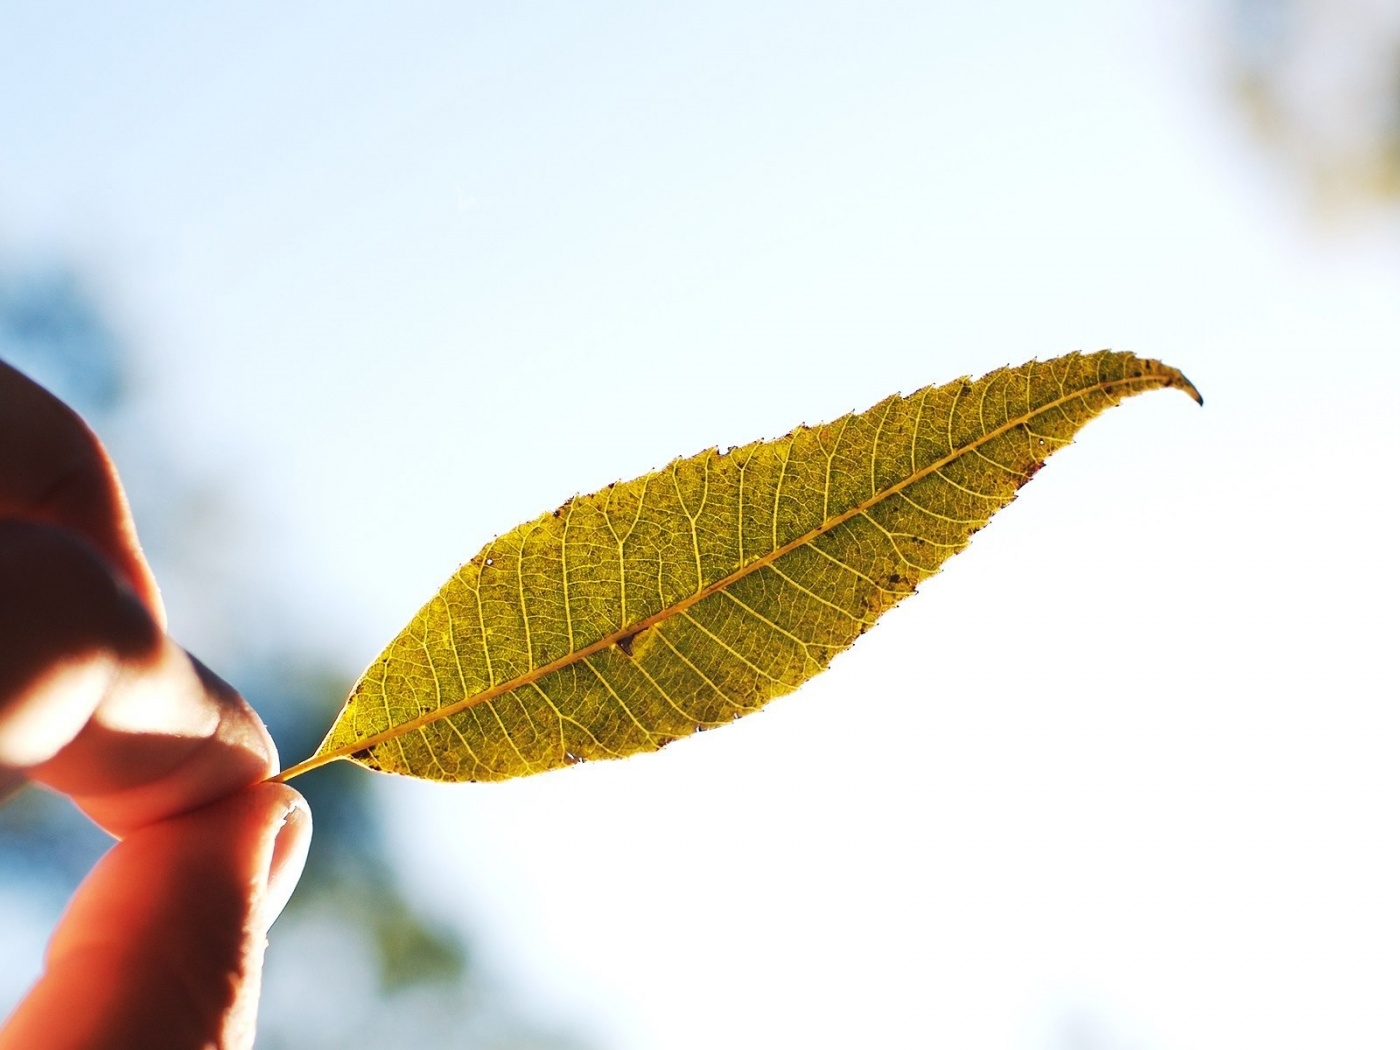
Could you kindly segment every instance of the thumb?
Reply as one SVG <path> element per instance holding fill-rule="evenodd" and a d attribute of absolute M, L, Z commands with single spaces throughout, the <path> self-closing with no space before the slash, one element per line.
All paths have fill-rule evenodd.
<path fill-rule="evenodd" d="M 299 794 L 281 784 L 259 784 L 198 810 L 134 830 L 103 857 L 80 888 L 49 944 L 44 974 L 0 1034 L 0 1050 L 39 1047 L 61 1050 L 166 1047 L 176 1050 L 247 1050 L 252 1046 L 266 932 L 299 877 L 310 839 L 310 814 Z"/>

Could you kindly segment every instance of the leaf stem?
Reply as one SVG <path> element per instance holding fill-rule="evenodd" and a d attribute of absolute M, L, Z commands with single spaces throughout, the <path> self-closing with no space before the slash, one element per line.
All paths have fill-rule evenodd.
<path fill-rule="evenodd" d="M 330 754 L 316 754 L 288 768 L 269 778 L 264 782 L 271 783 L 285 783 L 302 774 L 336 760 L 342 756 Z"/>

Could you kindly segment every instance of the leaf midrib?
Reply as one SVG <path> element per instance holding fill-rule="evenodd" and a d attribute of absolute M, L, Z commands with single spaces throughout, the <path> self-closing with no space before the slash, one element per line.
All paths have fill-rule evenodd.
<path fill-rule="evenodd" d="M 579 662 L 688 610 L 692 606 L 865 512 L 891 496 L 943 469 L 953 462 L 1019 427 L 1096 389 L 1106 393 L 1116 388 L 1137 384 L 1173 386 L 1175 377 L 1169 372 L 1162 375 L 1146 374 L 1099 382 L 1070 393 L 1066 393 L 1028 413 L 1008 419 L 1005 423 L 884 489 L 798 537 L 760 557 L 676 603 L 526 673 L 395 726 L 329 752 L 318 753 L 278 774 L 273 780 L 284 781 L 323 764 L 352 755 L 478 705 L 493 700 Z"/>

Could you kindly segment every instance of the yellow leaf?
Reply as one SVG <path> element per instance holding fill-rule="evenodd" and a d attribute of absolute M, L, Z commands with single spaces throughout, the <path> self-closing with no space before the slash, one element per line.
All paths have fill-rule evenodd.
<path fill-rule="evenodd" d="M 781 439 L 676 460 L 660 471 L 580 497 L 497 538 L 456 572 L 362 676 L 316 755 L 281 774 L 284 780 L 336 758 L 346 758 L 373 769 L 444 781 L 499 780 L 592 760 L 649 751 L 696 731 L 730 722 L 806 681 L 954 554 L 1091 418 L 1126 397 L 1160 387 L 1178 387 L 1201 400 L 1183 374 L 1156 361 L 1106 351 L 1033 363 L 898 396 L 820 427 L 800 427 Z"/>

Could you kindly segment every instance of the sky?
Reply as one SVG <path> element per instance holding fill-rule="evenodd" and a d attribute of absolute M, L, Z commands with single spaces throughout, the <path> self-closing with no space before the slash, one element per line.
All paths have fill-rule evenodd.
<path fill-rule="evenodd" d="M 1317 222 L 1298 183 L 1252 142 L 1231 100 L 1210 7 L 1105 0 L 980 5 L 874 3 L 320 4 L 0 3 L 0 262 L 81 266 L 138 354 L 142 395 L 184 470 L 224 487 L 241 509 L 238 547 L 280 582 L 269 624 L 362 668 L 457 566 L 493 536 L 565 499 L 702 449 L 780 434 L 921 386 L 1033 358 L 1112 346 L 1180 366 L 1205 394 L 1204 410 L 1172 392 L 1135 399 L 1091 425 L 957 558 L 802 691 L 737 724 L 642 757 L 486 787 L 384 782 L 403 876 L 439 913 L 461 917 L 521 1000 L 619 1050 L 873 1045 L 1072 1050 L 1388 1045 L 1400 1038 L 1391 996 L 1400 974 L 1393 666 L 1396 510 L 1390 449 L 1400 316 L 1400 228 L 1380 210 Z M 219 627 L 200 620 L 199 594 L 170 594 L 172 632 L 197 653 L 219 655 Z"/>

